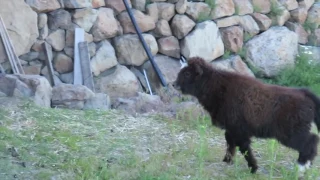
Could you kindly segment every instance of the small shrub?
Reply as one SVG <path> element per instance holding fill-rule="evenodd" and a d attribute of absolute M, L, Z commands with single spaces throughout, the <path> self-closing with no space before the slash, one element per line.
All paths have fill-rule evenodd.
<path fill-rule="evenodd" d="M 230 57 L 231 53 L 231 51 L 227 50 L 226 50 L 222 57 L 224 59 L 228 59 Z"/>
<path fill-rule="evenodd" d="M 315 30 L 316 28 L 317 30 L 318 26 L 316 23 L 309 22 L 311 21 L 307 19 L 303 24 L 304 25 L 302 25 L 305 30 L 311 33 L 313 33 Z"/>
<path fill-rule="evenodd" d="M 271 3 L 270 15 L 275 16 L 281 16 L 283 13 L 283 9 L 279 6 L 278 5 L 276 1 L 272 0 Z"/>
<path fill-rule="evenodd" d="M 205 3 L 209 5 L 212 10 L 214 10 L 216 6 L 216 4 L 215 0 L 205 0 Z"/>
<path fill-rule="evenodd" d="M 211 20 L 210 13 L 209 14 L 205 12 L 200 12 L 198 18 L 197 17 L 197 22 L 200 23 L 207 20 Z"/>

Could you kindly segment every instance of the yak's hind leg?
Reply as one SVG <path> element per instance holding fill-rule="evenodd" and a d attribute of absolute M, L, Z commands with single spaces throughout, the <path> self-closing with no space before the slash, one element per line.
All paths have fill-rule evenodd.
<path fill-rule="evenodd" d="M 256 172 L 258 168 L 257 162 L 253 154 L 252 150 L 250 146 L 251 142 L 250 138 L 246 138 L 248 139 L 243 139 L 243 140 L 239 142 L 239 147 L 240 151 L 244 156 L 246 160 L 248 163 L 248 165 L 251 169 L 251 173 L 256 173 Z"/>
<path fill-rule="evenodd" d="M 304 132 L 306 133 L 297 134 L 292 136 L 288 142 L 286 142 L 287 146 L 291 147 L 299 152 L 299 156 L 297 161 L 299 168 L 299 172 L 300 176 L 304 174 L 305 170 L 309 168 L 317 154 L 317 146 L 319 141 L 319 137 L 316 135 L 309 132 Z"/>
<path fill-rule="evenodd" d="M 227 144 L 227 148 L 225 156 L 223 160 L 223 162 L 225 162 L 229 164 L 233 164 L 233 158 L 235 154 L 236 148 L 236 144 L 233 138 L 230 133 L 226 131 L 225 133 L 225 137 Z"/>
<path fill-rule="evenodd" d="M 250 148 L 251 141 L 249 137 L 244 135 L 243 133 L 231 133 L 226 131 L 225 135 L 228 146 L 227 151 L 225 157 L 223 161 L 228 163 L 232 163 L 232 158 L 234 157 L 235 153 L 236 146 L 239 146 L 239 149 L 240 151 L 244 156 L 248 164 L 248 168 L 249 166 L 251 169 L 251 173 L 255 173 L 257 170 L 258 169 L 257 162 L 253 154 L 251 147 Z"/>

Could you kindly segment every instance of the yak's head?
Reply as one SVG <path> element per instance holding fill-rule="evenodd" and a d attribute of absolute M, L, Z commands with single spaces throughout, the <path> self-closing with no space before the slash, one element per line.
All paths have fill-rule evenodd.
<path fill-rule="evenodd" d="M 184 94 L 195 95 L 196 95 L 197 89 L 200 88 L 196 86 L 202 82 L 200 82 L 203 75 L 203 67 L 207 66 L 205 61 L 201 58 L 197 57 L 193 57 L 188 60 L 188 63 L 183 64 L 181 69 L 176 80 L 173 84 L 173 87 L 177 90 Z"/>

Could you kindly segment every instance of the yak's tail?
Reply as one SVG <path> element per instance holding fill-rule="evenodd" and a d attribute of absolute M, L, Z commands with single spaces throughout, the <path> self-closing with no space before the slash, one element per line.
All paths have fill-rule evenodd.
<path fill-rule="evenodd" d="M 316 113 L 314 121 L 317 127 L 319 133 L 320 129 L 320 98 L 312 92 L 309 90 L 305 88 L 300 89 L 302 90 L 307 97 L 308 97 L 315 103 L 316 107 L 315 106 L 316 110 Z"/>

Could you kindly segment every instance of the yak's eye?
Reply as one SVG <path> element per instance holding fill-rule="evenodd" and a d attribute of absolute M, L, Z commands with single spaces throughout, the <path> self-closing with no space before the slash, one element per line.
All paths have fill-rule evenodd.
<path fill-rule="evenodd" d="M 184 73 L 185 77 L 189 78 L 191 76 L 190 71 L 189 73 L 188 71 Z"/>

